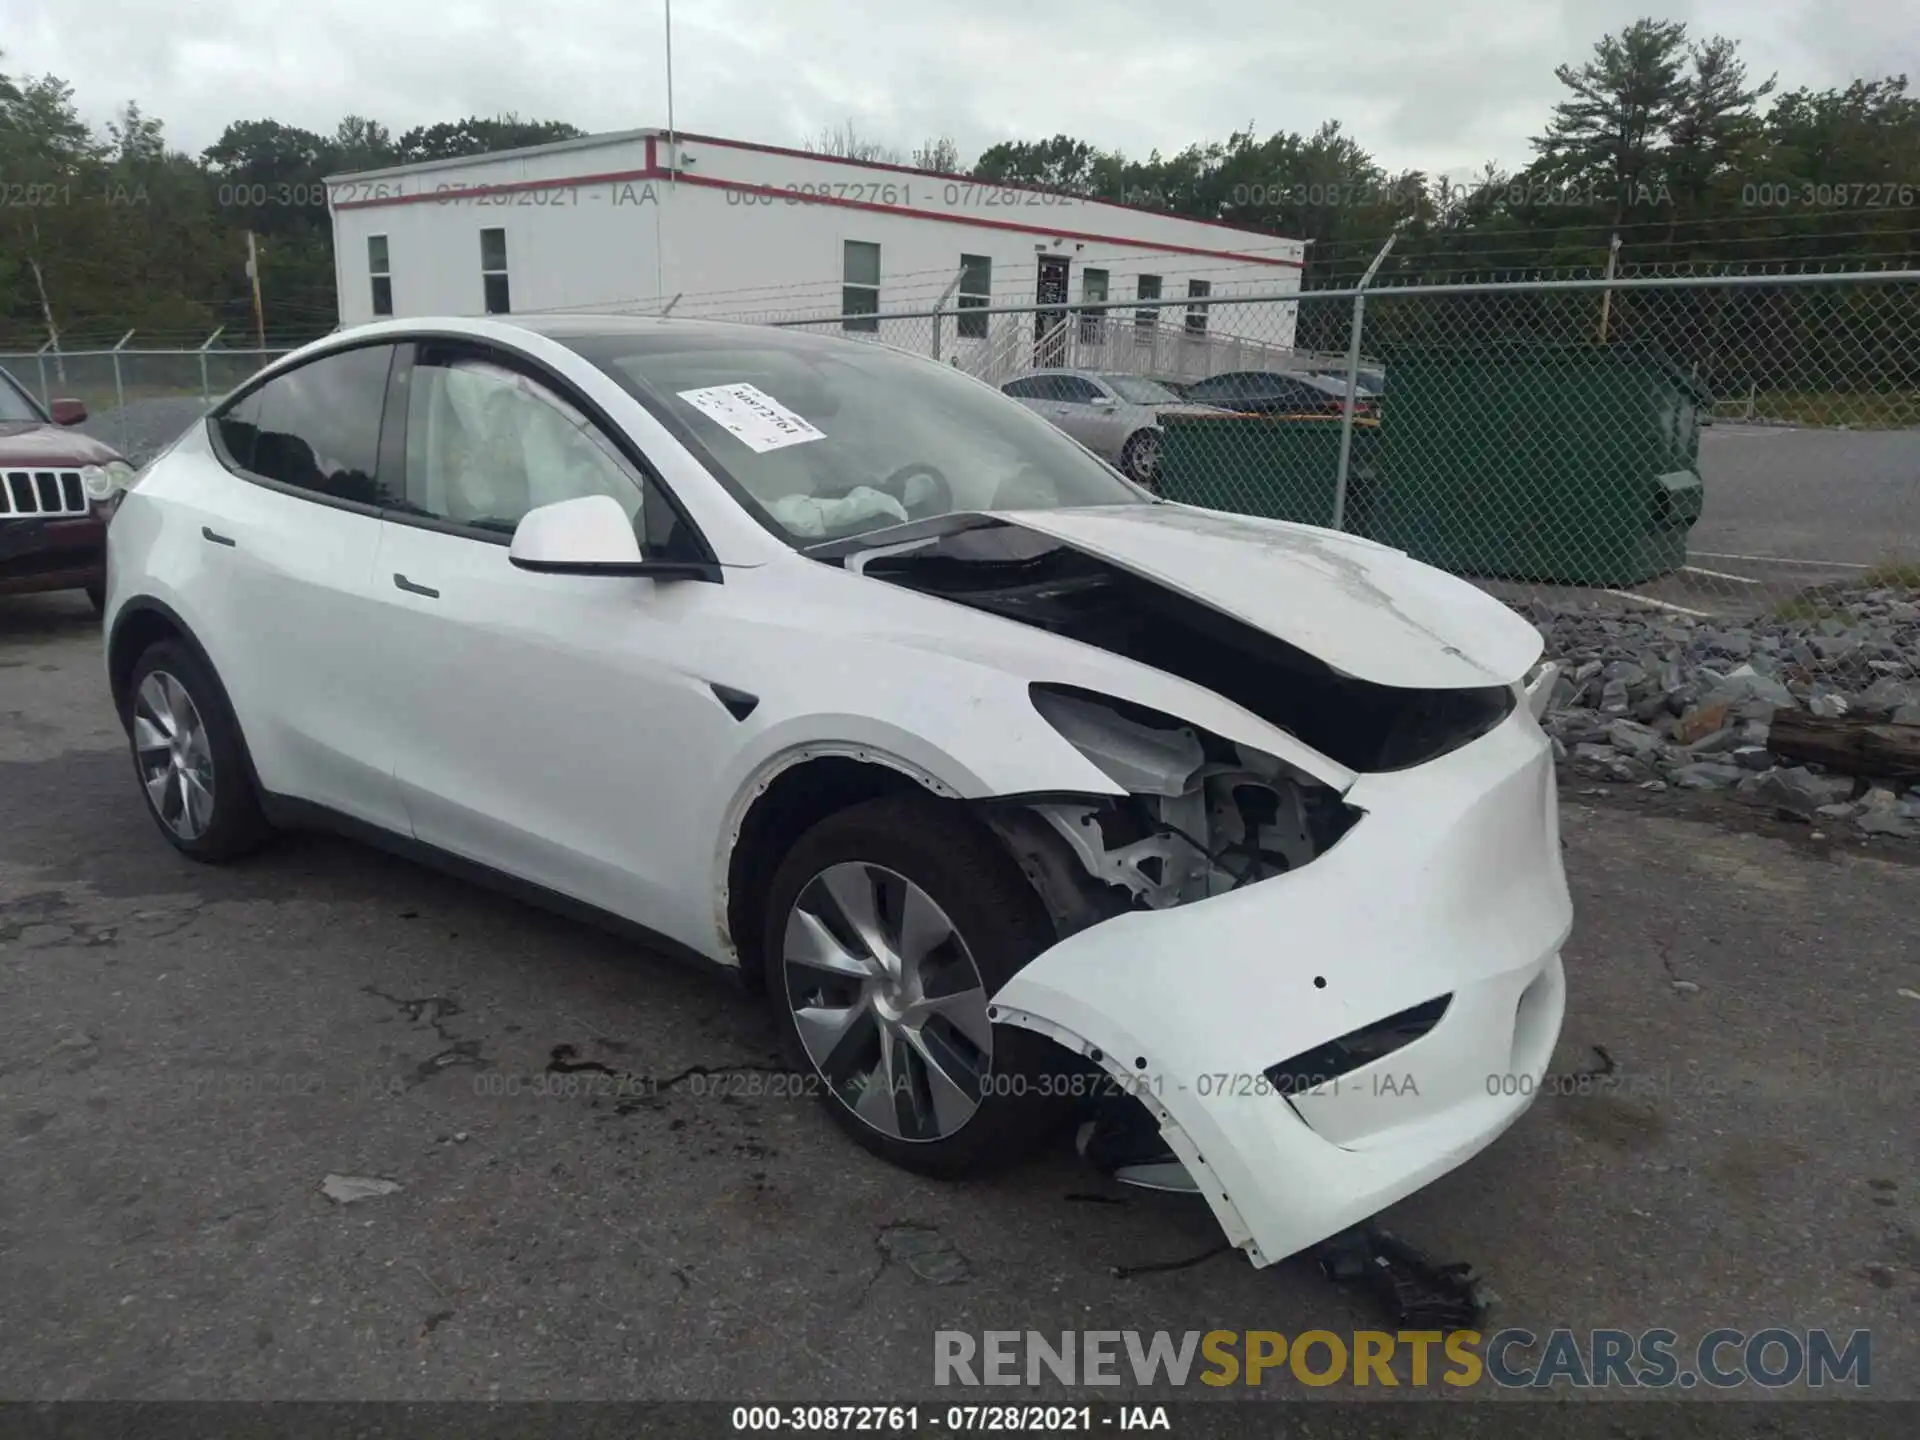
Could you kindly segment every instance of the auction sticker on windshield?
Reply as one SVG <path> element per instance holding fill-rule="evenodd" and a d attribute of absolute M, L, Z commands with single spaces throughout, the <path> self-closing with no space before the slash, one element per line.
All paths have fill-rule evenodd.
<path fill-rule="evenodd" d="M 743 382 L 678 392 L 679 397 L 703 413 L 759 454 L 788 446 L 826 438 L 816 427 L 752 384 Z"/>

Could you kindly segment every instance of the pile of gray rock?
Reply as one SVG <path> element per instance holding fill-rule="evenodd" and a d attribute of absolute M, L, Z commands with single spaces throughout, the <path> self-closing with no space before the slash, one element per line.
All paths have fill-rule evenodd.
<path fill-rule="evenodd" d="M 1560 760 L 1579 778 L 1646 788 L 1725 792 L 1735 800 L 1862 834 L 1920 838 L 1920 784 L 1843 773 L 1783 759 L 1768 747 L 1773 718 L 1781 710 L 1920 726 L 1920 593 L 1904 587 L 1819 591 L 1818 603 L 1802 603 L 1751 621 L 1725 621 L 1663 611 L 1603 613 L 1562 609 L 1538 601 L 1521 607 L 1540 629 L 1560 674 L 1543 721 Z"/>

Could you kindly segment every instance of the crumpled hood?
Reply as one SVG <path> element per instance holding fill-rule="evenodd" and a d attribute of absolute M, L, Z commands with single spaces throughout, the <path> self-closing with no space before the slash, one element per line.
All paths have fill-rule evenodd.
<path fill-rule="evenodd" d="M 1535 626 L 1474 586 L 1392 548 L 1334 531 L 1165 503 L 1149 505 L 996 512 L 994 518 L 1041 533 L 1240 619 L 1314 656 L 1342 674 L 1389 687 L 1450 689 L 1506 684 L 1522 679 L 1544 648 Z"/>
<path fill-rule="evenodd" d="M 0 467 L 24 467 L 102 465 L 121 458 L 118 452 L 104 443 L 75 429 L 36 422 L 0 422 Z"/>

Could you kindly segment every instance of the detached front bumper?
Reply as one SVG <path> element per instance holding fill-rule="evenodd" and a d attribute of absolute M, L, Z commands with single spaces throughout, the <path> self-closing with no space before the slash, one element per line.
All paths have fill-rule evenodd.
<path fill-rule="evenodd" d="M 1234 1243 L 1257 1265 L 1269 1264 L 1355 1224 L 1459 1165 L 1502 1133 L 1531 1104 L 1558 1038 L 1566 992 L 1559 951 L 1572 925 L 1562 862 L 1550 746 L 1524 705 L 1498 728 L 1462 749 L 1411 771 L 1363 776 L 1344 797 L 1365 815 L 1332 849 L 1299 871 L 1173 910 L 1130 912 L 1068 937 L 1035 959 L 995 996 L 996 1020 L 1044 1033 L 1096 1061 L 1152 1112 Z M 1274 1080 L 1269 1070 L 1441 995 L 1451 997 L 1441 1018 L 1411 1043 L 1320 1085 Z"/>

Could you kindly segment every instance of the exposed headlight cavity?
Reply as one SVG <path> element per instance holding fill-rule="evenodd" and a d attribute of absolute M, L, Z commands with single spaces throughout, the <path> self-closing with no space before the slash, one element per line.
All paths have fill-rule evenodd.
<path fill-rule="evenodd" d="M 1135 907 L 1165 909 L 1225 892 L 1305 866 L 1332 844 L 1357 818 L 1333 790 L 1274 757 L 1141 707 L 1062 687 L 1034 686 L 1032 700 L 1042 716 L 1107 776 L 1130 793 L 1123 801 L 1054 801 L 1028 807 L 1067 843 L 1090 878 L 1126 892 Z"/>

